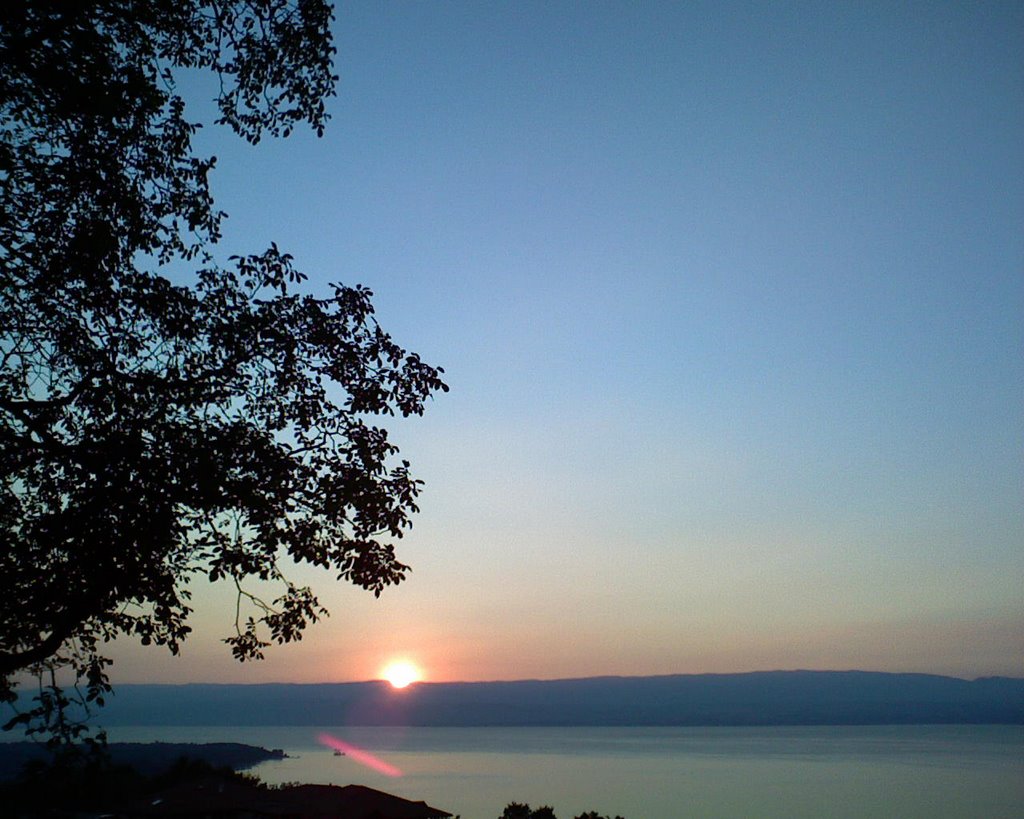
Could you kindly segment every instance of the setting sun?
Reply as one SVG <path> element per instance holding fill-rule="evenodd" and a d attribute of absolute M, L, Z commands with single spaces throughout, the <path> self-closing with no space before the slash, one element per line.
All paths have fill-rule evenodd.
<path fill-rule="evenodd" d="M 414 682 L 420 681 L 422 677 L 421 669 L 409 662 L 405 661 L 395 661 L 387 665 L 382 672 L 382 676 L 394 688 L 402 689 Z"/>

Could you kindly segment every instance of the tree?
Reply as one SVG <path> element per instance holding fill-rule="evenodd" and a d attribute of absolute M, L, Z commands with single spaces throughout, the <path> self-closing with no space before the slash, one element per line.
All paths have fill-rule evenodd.
<path fill-rule="evenodd" d="M 513 802 L 507 805 L 499 819 L 556 819 L 553 808 L 546 806 L 536 809 L 531 809 L 529 804 Z M 575 819 L 609 819 L 609 817 L 600 815 L 593 811 L 578 815 Z M 624 819 L 620 815 L 614 819 Z"/>
<path fill-rule="evenodd" d="M 513 802 L 507 805 L 499 819 L 556 819 L 553 809 L 549 806 L 544 806 L 537 809 L 531 809 L 529 804 Z"/>
<path fill-rule="evenodd" d="M 574 818 L 577 819 L 610 819 L 610 817 L 604 815 L 600 815 L 594 811 L 589 811 Z M 615 819 L 623 819 L 623 817 L 616 815 Z"/>
<path fill-rule="evenodd" d="M 101 702 L 108 686 L 101 644 L 123 633 L 177 650 L 190 631 L 187 581 L 195 575 L 235 584 L 242 608 L 227 642 L 238 659 L 258 658 L 267 645 L 300 639 L 306 625 L 325 613 L 310 589 L 291 584 L 280 565 L 289 561 L 324 567 L 374 594 L 403 579 L 408 567 L 397 560 L 392 543 L 409 527 L 420 486 L 374 416 L 421 414 L 430 395 L 446 388 L 437 369 L 402 349 L 376 324 L 369 289 L 336 285 L 320 298 L 297 290 L 305 277 L 273 243 L 266 252 L 217 261 L 213 253 L 224 214 L 215 209 L 206 180 L 216 160 L 194 156 L 190 141 L 200 124 L 187 120 L 174 72 L 203 69 L 219 77 L 218 122 L 254 144 L 264 135 L 285 136 L 302 121 L 321 133 L 328 118 L 324 100 L 334 93 L 332 10 L 327 0 L 22 0 L 0 10 L 0 536 L 0 694 L 13 702 L 13 674 L 25 668 L 69 671 L 87 686 L 84 700 Z M 55 675 L 40 712 L 53 723 L 65 709 Z M 252 581 L 278 582 L 277 598 L 266 602 L 252 591 Z"/>

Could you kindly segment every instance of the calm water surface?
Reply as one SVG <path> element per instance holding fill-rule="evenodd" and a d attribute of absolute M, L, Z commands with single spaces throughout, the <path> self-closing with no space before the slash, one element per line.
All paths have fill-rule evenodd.
<path fill-rule="evenodd" d="M 586 810 L 633 819 L 674 819 L 700 817 L 1024 817 L 1024 726 L 977 726 L 709 728 L 387 728 L 219 727 L 120 727 L 109 730 L 111 741 L 233 741 L 284 749 L 291 758 L 261 764 L 252 770 L 266 782 L 359 783 L 432 804 L 468 819 L 496 819 L 510 800 L 552 805 L 560 819 L 569 819 Z M 323 731 L 372 754 L 403 772 L 399 778 L 377 773 L 349 756 L 339 757 L 317 742 Z"/>

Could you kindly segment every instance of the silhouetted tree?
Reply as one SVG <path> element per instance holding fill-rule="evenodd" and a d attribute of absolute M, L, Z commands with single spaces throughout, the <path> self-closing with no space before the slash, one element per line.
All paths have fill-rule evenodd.
<path fill-rule="evenodd" d="M 189 632 L 187 579 L 198 574 L 235 584 L 243 607 L 228 642 L 239 660 L 258 657 L 269 643 L 293 641 L 324 612 L 310 589 L 291 585 L 279 567 L 281 559 L 316 565 L 375 593 L 405 577 L 391 542 L 409 526 L 420 486 L 372 416 L 421 414 L 430 394 L 445 389 L 440 371 L 400 348 L 376 323 L 368 289 L 335 285 L 321 298 L 295 291 L 305 277 L 277 247 L 220 264 L 212 257 L 223 214 L 215 209 L 206 180 L 216 159 L 193 156 L 191 139 L 197 129 L 175 89 L 175 70 L 204 68 L 219 77 L 218 122 L 254 144 L 265 134 L 285 136 L 302 121 L 323 133 L 326 98 L 334 93 L 331 4 L 321 0 L 20 0 L 0 5 L 0 545 L 0 694 L 12 701 L 12 675 L 21 669 L 67 667 L 85 687 L 82 700 L 100 702 L 108 689 L 101 643 L 123 633 L 176 651 Z M 67 735 L 78 728 L 57 723 L 66 701 L 43 700 L 41 716 Z M 264 602 L 245 581 L 279 582 L 276 599 Z M 46 689 L 62 697 L 54 677 Z"/>
<path fill-rule="evenodd" d="M 513 802 L 507 805 L 499 819 L 557 819 L 552 807 L 546 806 L 535 809 L 531 809 L 529 804 Z M 575 819 L 610 819 L 591 811 L 580 815 Z M 616 815 L 615 819 L 624 819 Z"/>
<path fill-rule="evenodd" d="M 529 804 L 513 802 L 507 805 L 499 819 L 531 819 L 531 812 Z"/>
<path fill-rule="evenodd" d="M 575 817 L 575 819 L 612 819 L 609 817 L 604 815 L 600 815 L 593 811 L 591 811 Z M 622 816 L 616 815 L 613 819 L 624 819 Z"/>

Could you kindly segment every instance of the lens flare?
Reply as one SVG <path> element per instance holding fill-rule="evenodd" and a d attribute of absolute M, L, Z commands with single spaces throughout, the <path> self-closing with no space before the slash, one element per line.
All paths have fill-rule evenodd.
<path fill-rule="evenodd" d="M 320 733 L 317 740 L 323 745 L 340 752 L 346 756 L 378 773 L 391 777 L 402 777 L 402 771 L 396 767 L 382 760 L 373 754 L 327 733 Z"/>

